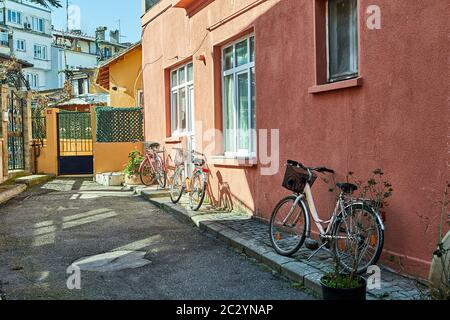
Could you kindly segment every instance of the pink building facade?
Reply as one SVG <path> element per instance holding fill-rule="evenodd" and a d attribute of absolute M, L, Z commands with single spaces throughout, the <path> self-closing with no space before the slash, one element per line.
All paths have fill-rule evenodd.
<path fill-rule="evenodd" d="M 436 244 L 442 192 L 449 175 L 448 37 L 447 3 L 440 0 L 163 0 L 150 3 L 142 19 L 143 72 L 145 103 L 145 136 L 147 141 L 161 141 L 169 151 L 173 147 L 186 147 L 207 153 L 211 171 L 210 184 L 213 203 L 222 208 L 225 202 L 234 209 L 251 212 L 255 217 L 268 220 L 275 204 L 289 192 L 281 187 L 286 160 L 293 159 L 312 166 L 325 166 L 336 169 L 336 181 L 345 181 L 347 172 L 352 171 L 362 178 L 368 177 L 374 168 L 382 168 L 394 188 L 394 194 L 386 211 L 385 247 L 381 263 L 407 274 L 426 278 Z M 334 196 L 328 192 L 328 185 L 317 183 L 313 188 L 319 211 L 325 219 L 331 211 Z"/>

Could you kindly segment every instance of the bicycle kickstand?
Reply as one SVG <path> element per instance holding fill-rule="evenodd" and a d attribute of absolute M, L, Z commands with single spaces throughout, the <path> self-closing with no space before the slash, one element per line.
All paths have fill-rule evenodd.
<path fill-rule="evenodd" d="M 328 241 L 324 243 L 309 256 L 307 260 L 308 262 L 321 250 L 327 245 L 329 241 Z"/>

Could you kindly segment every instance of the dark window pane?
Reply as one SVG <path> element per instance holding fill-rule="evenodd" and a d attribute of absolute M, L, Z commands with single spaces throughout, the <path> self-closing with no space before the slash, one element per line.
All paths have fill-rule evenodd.
<path fill-rule="evenodd" d="M 348 77 L 354 75 L 358 72 L 357 67 L 358 58 L 357 35 L 357 10 L 356 0 L 329 0 L 329 10 L 328 14 L 329 32 L 329 76 L 330 80 L 334 80 Z"/>

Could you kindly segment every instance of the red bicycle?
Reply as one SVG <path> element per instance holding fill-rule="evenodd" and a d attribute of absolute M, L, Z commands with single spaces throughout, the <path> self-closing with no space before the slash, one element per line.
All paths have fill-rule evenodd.
<path fill-rule="evenodd" d="M 156 181 L 160 188 L 165 189 L 167 182 L 167 170 L 164 158 L 159 155 L 161 154 L 165 154 L 165 150 L 160 150 L 161 146 L 159 143 L 153 142 L 148 142 L 144 144 L 145 150 L 144 160 L 141 164 L 139 169 L 140 177 L 142 183 L 147 186 L 152 186 Z"/>

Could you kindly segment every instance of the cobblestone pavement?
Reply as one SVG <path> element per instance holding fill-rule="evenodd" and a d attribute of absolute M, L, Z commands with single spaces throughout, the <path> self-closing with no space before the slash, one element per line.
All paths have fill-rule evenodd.
<path fill-rule="evenodd" d="M 369 290 L 370 298 L 377 299 L 407 300 L 423 298 L 421 292 L 425 292 L 425 287 L 417 281 L 399 275 L 386 269 L 382 268 L 382 276 L 381 289 Z M 255 219 L 232 221 L 234 220 L 215 221 L 215 223 L 239 233 L 241 238 L 250 241 L 257 241 L 271 249 L 269 234 L 269 226 L 263 222 Z M 309 266 L 317 269 L 325 273 L 333 270 L 331 253 L 326 250 L 322 250 L 308 262 L 307 259 L 312 253 L 312 251 L 304 247 L 292 257 Z"/>

